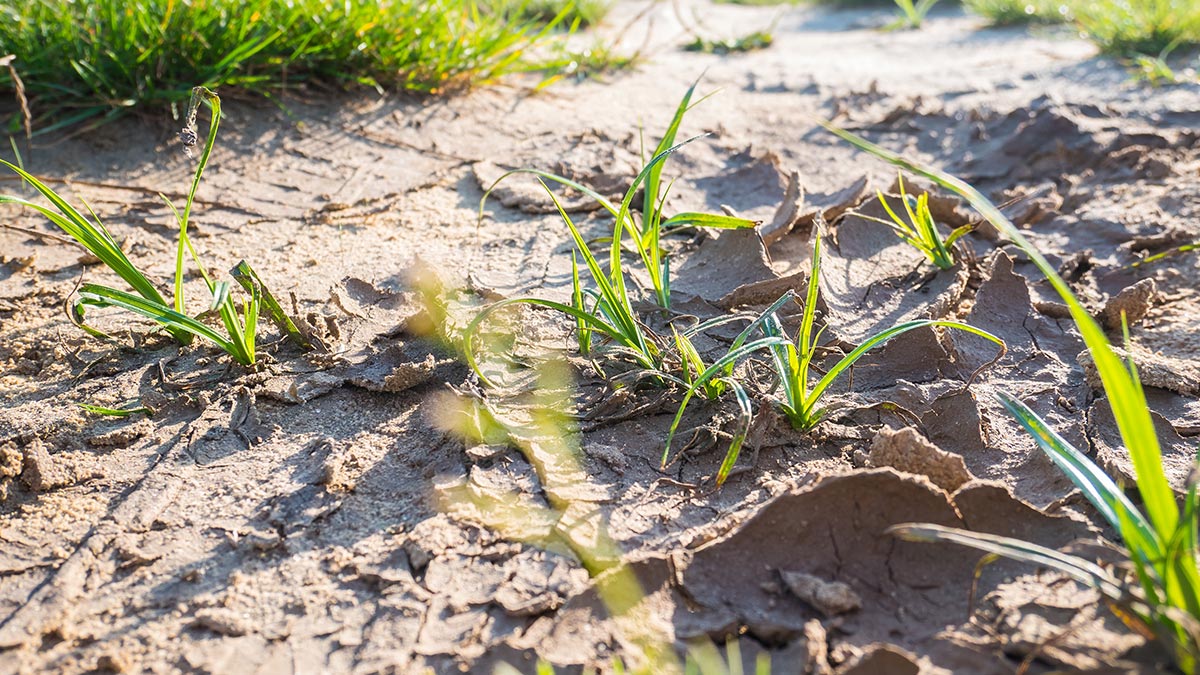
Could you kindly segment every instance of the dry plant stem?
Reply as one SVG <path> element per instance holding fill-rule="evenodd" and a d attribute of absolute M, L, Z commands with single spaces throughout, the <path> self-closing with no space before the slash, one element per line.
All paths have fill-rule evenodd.
<path fill-rule="evenodd" d="M 15 54 L 0 57 L 0 67 L 5 67 L 8 71 L 13 84 L 14 93 L 22 114 L 22 119 L 27 143 L 30 150 L 32 149 L 32 116 L 25 90 L 24 84 L 13 64 L 16 58 Z"/>

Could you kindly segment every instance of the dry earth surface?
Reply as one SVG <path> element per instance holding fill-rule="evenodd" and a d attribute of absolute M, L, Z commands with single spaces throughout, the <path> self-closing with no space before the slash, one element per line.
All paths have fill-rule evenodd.
<path fill-rule="evenodd" d="M 633 71 L 530 93 L 520 81 L 442 101 L 313 95 L 288 98 L 285 109 L 226 100 L 227 117 L 194 214 L 195 242 L 214 270 L 248 259 L 278 296 L 294 294 L 300 315 L 324 329 L 330 354 L 301 354 L 268 332 L 264 365 L 250 373 L 202 344 L 182 350 L 107 313 L 96 320 L 122 336 L 117 345 L 92 339 L 69 323 L 62 308 L 79 279 L 106 281 L 109 275 L 69 242 L 0 228 L 0 672 L 487 672 L 502 659 L 528 672 L 536 654 L 571 672 L 638 655 L 610 619 L 584 567 L 561 547 L 538 547 L 484 526 L 464 495 L 516 494 L 532 504 L 565 503 L 594 529 L 602 521 L 646 587 L 643 620 L 673 644 L 740 633 L 745 659 L 769 650 L 777 673 L 1157 672 L 1165 654 L 1122 626 L 1090 593 L 1056 575 L 1002 562 L 987 568 L 971 601 L 974 552 L 895 541 L 882 531 L 896 522 L 927 521 L 1022 537 L 1056 547 L 1098 534 L 1095 516 L 989 393 L 998 387 L 1016 394 L 1119 477 L 1133 471 L 1064 309 L 1021 254 L 983 227 L 967 238 L 971 262 L 937 274 L 882 226 L 842 212 L 853 205 L 870 214 L 875 188 L 888 189 L 895 173 L 814 127 L 818 115 L 964 176 L 999 201 L 1022 196 L 1007 209 L 1100 316 L 1138 315 L 1132 335 L 1175 485 L 1183 484 L 1200 434 L 1197 256 L 1129 270 L 1136 257 L 1200 238 L 1200 95 L 1194 87 L 1144 88 L 1071 34 L 986 29 L 956 10 L 937 13 L 920 32 L 879 33 L 873 13 L 683 4 L 727 38 L 776 24 L 770 49 L 726 57 L 680 52 L 686 36 L 671 6 L 656 7 L 648 62 Z M 531 293 L 565 300 L 571 288 L 568 233 L 531 180 L 512 179 L 475 224 L 482 187 L 506 167 L 529 166 L 564 173 L 611 194 L 622 191 L 639 166 L 638 125 L 657 135 L 690 82 L 704 73 L 701 89 L 721 91 L 690 112 L 681 135 L 709 133 L 672 159 L 670 211 L 730 209 L 781 227 L 760 239 L 735 233 L 674 235 L 676 304 L 695 316 L 758 307 L 805 282 L 814 212 L 831 220 L 823 287 L 827 340 L 846 346 L 905 317 L 957 317 L 1003 336 L 1010 352 L 964 391 L 964 381 L 992 352 L 971 338 L 915 331 L 860 362 L 829 419 L 811 435 L 793 433 L 764 412 L 735 475 L 721 491 L 710 488 L 725 445 L 699 445 L 661 473 L 657 462 L 674 407 L 651 390 L 617 400 L 586 366 L 579 368 L 582 483 L 549 485 L 536 451 L 467 444 L 435 425 L 448 384 L 469 389 L 467 368 L 409 330 L 418 309 L 409 273 L 424 261 L 445 283 L 491 299 Z M 37 175 L 66 178 L 156 279 L 170 278 L 175 244 L 172 220 L 156 193 L 186 190 L 192 168 L 166 121 L 127 119 L 90 133 L 40 140 L 25 160 Z M 157 414 L 115 420 L 87 415 L 76 403 L 115 404 L 138 398 Z M 570 345 L 567 322 L 534 312 L 530 342 Z M 684 424 L 716 432 L 732 411 L 695 403 Z M 608 221 L 564 195 L 586 233 L 601 237 Z M 4 223 L 49 234 L 35 214 L 6 208 Z M 937 202 L 945 223 L 965 223 L 972 215 L 949 199 Z M 807 197 L 797 210 L 785 194 L 794 171 Z M 606 25 L 620 26 L 644 5 L 621 4 Z M 625 41 L 636 47 L 648 25 L 643 17 Z"/>

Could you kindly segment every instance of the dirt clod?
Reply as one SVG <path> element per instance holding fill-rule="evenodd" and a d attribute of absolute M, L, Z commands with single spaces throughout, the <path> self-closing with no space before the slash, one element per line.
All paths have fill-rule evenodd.
<path fill-rule="evenodd" d="M 836 581 L 830 582 L 808 574 L 786 571 L 781 571 L 781 576 L 788 590 L 798 598 L 808 603 L 827 617 L 833 617 L 862 609 L 862 600 L 848 584 Z"/>
<path fill-rule="evenodd" d="M 143 419 L 127 425 L 91 436 L 88 440 L 89 444 L 96 447 L 119 448 L 127 447 L 137 440 L 153 432 L 154 426 L 149 420 Z"/>
<path fill-rule="evenodd" d="M 904 472 L 924 475 L 941 488 L 951 492 L 972 479 L 961 456 L 940 450 L 910 426 L 897 431 L 889 428 L 881 429 L 872 441 L 868 461 L 869 466 L 878 468 L 891 467 Z"/>
<path fill-rule="evenodd" d="M 122 673 L 132 672 L 133 664 L 132 659 L 125 653 L 119 651 L 102 655 L 97 659 L 96 670 L 101 672 Z"/>
<path fill-rule="evenodd" d="M 1106 302 L 1100 314 L 1100 322 L 1108 329 L 1114 331 L 1121 330 L 1123 316 L 1130 326 L 1137 324 L 1146 316 L 1154 305 L 1161 300 L 1155 280 L 1150 277 L 1139 281 L 1121 291 Z"/>
<path fill-rule="evenodd" d="M 24 463 L 24 454 L 14 441 L 8 441 L 0 444 L 0 503 L 7 499 L 12 480 L 21 474 Z"/>
<path fill-rule="evenodd" d="M 24 469 L 21 475 L 21 479 L 29 490 L 37 493 L 74 485 L 82 481 L 103 477 L 103 473 L 96 469 L 92 460 L 83 453 L 63 453 L 52 456 L 40 439 L 33 439 L 23 450 L 23 463 Z"/>

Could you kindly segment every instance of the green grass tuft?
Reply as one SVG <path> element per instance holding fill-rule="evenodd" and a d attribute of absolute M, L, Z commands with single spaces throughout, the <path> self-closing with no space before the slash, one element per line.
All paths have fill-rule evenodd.
<path fill-rule="evenodd" d="M 830 368 L 812 385 L 808 379 L 820 349 L 819 341 L 822 330 L 814 330 L 819 292 L 821 241 L 819 233 L 814 242 L 812 267 L 810 272 L 800 328 L 795 340 L 786 339 L 781 343 L 770 346 L 774 366 L 783 391 L 783 399 L 778 402 L 778 406 L 793 427 L 799 430 L 813 429 L 823 419 L 825 412 L 819 404 L 830 386 L 867 352 L 909 331 L 926 327 L 952 328 L 987 339 L 1000 347 L 997 356 L 991 363 L 997 362 L 1006 352 L 1006 345 L 1001 339 L 985 331 L 961 322 L 948 320 L 918 319 L 897 324 L 867 338 Z M 786 338 L 782 323 L 771 310 L 764 325 L 767 336 Z"/>
<path fill-rule="evenodd" d="M 512 72 L 535 68 L 528 50 L 549 37 L 551 25 L 567 20 L 569 2 L 550 0 L 498 0 L 484 4 L 471 0 L 211 0 L 185 3 L 172 0 L 0 0 L 0 55 L 17 54 L 14 65 L 42 122 L 53 116 L 61 124 L 120 113 L 141 105 L 187 101 L 193 85 L 271 94 L 310 79 L 337 85 L 362 84 L 433 93 L 484 82 Z M 601 3 L 584 1 L 589 16 L 599 16 Z M 10 74 L 0 71 L 0 87 L 13 87 Z M 561 11 L 546 18 L 553 6 Z"/>
<path fill-rule="evenodd" d="M 189 344 L 195 336 L 213 343 L 242 365 L 253 366 L 257 361 L 256 342 L 260 310 L 265 307 L 268 315 L 290 339 L 307 349 L 310 345 L 247 263 L 241 261 L 231 272 L 231 276 L 249 295 L 239 307 L 231 291 L 231 282 L 214 280 L 198 257 L 187 235 L 188 221 L 197 189 L 212 152 L 221 117 L 220 98 L 204 87 L 195 87 L 187 118 L 187 125 L 181 134 L 189 147 L 198 141 L 195 126 L 196 112 L 203 103 L 211 109 L 208 135 L 182 213 L 167 198 L 162 197 L 175 215 L 180 229 L 174 280 L 174 301 L 169 304 L 152 281 L 130 261 L 89 206 L 90 219 L 35 177 L 16 166 L 0 160 L 51 203 L 51 208 L 19 197 L 0 195 L 0 204 L 11 203 L 34 209 L 73 238 L 128 284 L 136 293 L 92 283 L 82 284 L 70 309 L 70 317 L 80 328 L 97 337 L 111 337 L 84 322 L 88 308 L 115 307 L 154 320 L 181 344 Z M 211 296 L 208 311 L 196 317 L 186 314 L 183 282 L 186 251 L 201 273 Z M 208 325 L 204 319 L 210 312 L 219 315 L 225 333 Z"/>
<path fill-rule="evenodd" d="M 919 29 L 928 13 L 940 0 L 915 0 L 893 0 L 900 11 L 896 20 L 888 26 L 886 30 L 907 29 Z"/>
<path fill-rule="evenodd" d="M 900 215 L 891 207 L 882 191 L 877 191 L 877 199 L 891 220 L 885 220 L 855 212 L 856 216 L 883 224 L 889 227 L 904 241 L 921 252 L 932 263 L 944 270 L 952 269 L 956 263 L 951 250 L 956 241 L 973 229 L 973 225 L 969 224 L 958 227 L 945 237 L 940 232 L 929 207 L 929 193 L 923 193 L 918 197 L 913 197 L 906 192 L 902 175 L 898 179 L 900 199 L 904 207 L 904 216 Z"/>
<path fill-rule="evenodd" d="M 561 20 L 564 25 L 577 24 L 582 27 L 590 26 L 600 23 L 612 7 L 613 0 L 574 0 L 570 2 L 563 0 L 480 0 L 480 6 L 507 18 L 507 20 L 522 23 L 533 21 L 548 23 L 556 20 L 565 9 L 565 14 Z"/>
<path fill-rule="evenodd" d="M 963 0 L 963 4 L 968 10 L 988 19 L 989 23 L 996 26 L 1005 26 L 1042 23 L 1061 23 L 1070 20 L 1070 11 L 1067 3 L 1060 0 Z"/>
<path fill-rule="evenodd" d="M 733 39 L 723 39 L 713 40 L 697 36 L 693 40 L 682 47 L 684 51 L 721 55 L 726 55 L 732 53 L 741 53 L 758 50 L 765 49 L 772 45 L 774 41 L 774 35 L 769 31 L 756 31 L 739 38 Z"/>
<path fill-rule="evenodd" d="M 1156 55 L 1176 48 L 1200 45 L 1200 3 L 1195 0 L 1076 0 L 1072 6 L 1074 15 L 1080 27 L 1104 53 L 1118 55 L 1149 54 Z"/>

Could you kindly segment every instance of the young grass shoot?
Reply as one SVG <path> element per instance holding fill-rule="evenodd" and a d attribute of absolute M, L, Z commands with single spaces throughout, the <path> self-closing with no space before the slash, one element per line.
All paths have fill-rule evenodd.
<path fill-rule="evenodd" d="M 757 222 L 727 215 L 692 212 L 683 212 L 668 217 L 663 213 L 669 187 L 664 191 L 662 184 L 662 173 L 667 159 L 674 150 L 700 137 L 694 137 L 677 144 L 676 140 L 679 128 L 687 111 L 704 100 L 691 103 L 698 81 L 687 90 L 675 111 L 672 120 L 649 161 L 635 179 L 619 207 L 592 189 L 560 175 L 527 168 L 511 171 L 498 178 L 485 193 L 480 204 L 480 219 L 491 192 L 503 181 L 513 175 L 528 174 L 578 191 L 593 199 L 615 219 L 613 241 L 618 245 L 611 248 L 610 265 L 617 263 L 620 237 L 627 232 L 649 278 L 655 302 L 663 308 L 670 308 L 670 260 L 661 245 L 662 232 L 684 227 L 701 227 L 715 229 L 742 229 L 755 227 Z M 643 184 L 644 188 L 640 221 L 630 209 L 636 189 Z"/>
<path fill-rule="evenodd" d="M 823 418 L 826 411 L 819 404 L 831 385 L 867 352 L 906 332 L 921 328 L 947 328 L 959 330 L 987 339 L 999 347 L 999 351 L 992 363 L 997 362 L 1006 352 L 1006 345 L 1001 339 L 986 331 L 958 321 L 926 319 L 906 321 L 868 337 L 826 371 L 815 384 L 810 384 L 810 373 L 820 350 L 819 341 L 821 330 L 814 330 L 819 283 L 821 250 L 821 238 L 817 234 L 814 243 L 812 268 L 810 273 L 799 331 L 794 341 L 788 340 L 770 347 L 773 361 L 784 395 L 778 406 L 791 425 L 798 430 L 812 430 Z M 782 323 L 773 311 L 763 325 L 768 336 L 786 338 Z"/>
<path fill-rule="evenodd" d="M 189 344 L 193 337 L 200 337 L 216 345 L 242 365 L 251 366 L 257 361 L 256 340 L 260 308 L 266 303 L 269 315 L 291 339 L 304 347 L 309 346 L 294 324 L 244 260 L 230 273 L 249 295 L 239 306 L 234 298 L 229 281 L 215 281 L 200 261 L 187 235 L 187 224 L 201 177 L 210 157 L 221 117 L 219 96 L 202 87 L 196 87 L 190 109 L 188 131 L 194 140 L 195 111 L 202 102 L 211 109 L 209 133 L 182 213 L 163 197 L 174 213 L 180 228 L 175 270 L 173 303 L 168 303 L 152 281 L 130 261 L 112 235 L 88 206 L 91 220 L 35 177 L 16 166 L 0 160 L 46 198 L 54 209 L 13 196 L 0 196 L 0 203 L 13 203 L 33 208 L 82 245 L 133 289 L 135 293 L 99 284 L 84 283 L 79 288 L 70 313 L 73 321 L 90 334 L 106 338 L 110 336 L 84 322 L 88 308 L 117 307 L 155 321 L 181 344 Z M 207 283 L 211 298 L 208 311 L 196 318 L 186 314 L 183 284 L 186 249 Z M 225 330 L 224 334 L 201 320 L 208 313 L 218 313 Z"/>
<path fill-rule="evenodd" d="M 898 178 L 898 187 L 906 218 L 900 217 L 892 207 L 882 191 L 877 192 L 878 201 L 891 219 L 885 220 L 860 213 L 854 213 L 859 217 L 883 224 L 889 227 L 904 241 L 922 253 L 931 263 L 944 270 L 952 269 L 956 263 L 951 250 L 956 241 L 974 228 L 972 224 L 962 225 L 943 238 L 933 217 L 929 205 L 929 193 L 923 193 L 917 198 L 906 193 L 902 173 Z"/>
<path fill-rule="evenodd" d="M 887 26 L 885 30 L 914 29 L 920 29 L 928 13 L 939 0 L 894 0 L 900 11 L 896 20 Z"/>
<path fill-rule="evenodd" d="M 693 365 L 687 368 L 687 389 L 669 432 L 662 460 L 664 467 L 669 459 L 671 444 L 688 403 L 697 392 L 712 400 L 728 386 L 737 394 L 743 420 L 717 476 L 718 486 L 727 478 L 749 429 L 751 412 L 750 400 L 743 386 L 732 376 L 735 362 L 763 350 L 767 350 L 784 396 L 773 402 L 795 430 L 807 431 L 819 424 L 827 411 L 819 405 L 829 388 L 867 352 L 906 332 L 924 327 L 957 329 L 989 340 L 1000 348 L 993 364 L 1007 352 L 1003 340 L 987 332 L 959 321 L 922 319 L 904 322 L 869 337 L 825 372 L 813 385 L 809 374 L 814 371 L 814 362 L 822 351 L 818 341 L 824 328 L 816 329 L 816 310 L 819 294 L 821 237 L 818 232 L 814 237 L 812 261 L 798 333 L 794 341 L 787 336 L 777 312 L 796 297 L 789 291 L 769 307 L 741 333 L 723 358 L 692 378 Z M 749 343 L 747 339 L 755 329 L 761 331 L 763 337 Z M 702 365 L 697 356 L 687 359 Z"/>

